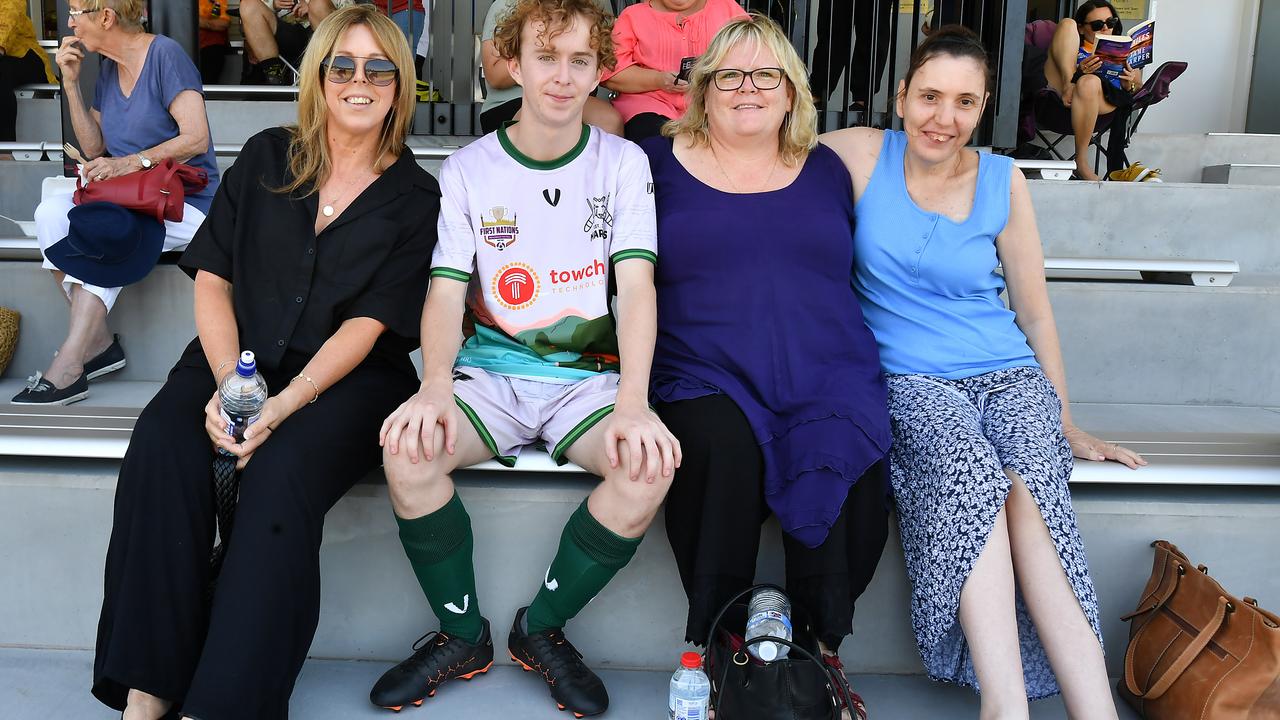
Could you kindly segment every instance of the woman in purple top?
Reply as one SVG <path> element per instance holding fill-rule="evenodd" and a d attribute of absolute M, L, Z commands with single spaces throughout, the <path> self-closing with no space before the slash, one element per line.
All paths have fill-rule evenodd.
<path fill-rule="evenodd" d="M 724 601 L 753 582 L 760 523 L 772 512 L 783 528 L 788 593 L 811 614 L 827 663 L 839 668 L 839 643 L 851 633 L 853 605 L 870 580 L 885 543 L 887 528 L 884 463 L 890 432 L 876 344 L 863 321 L 848 277 L 853 264 L 851 179 L 838 156 L 816 142 L 815 114 L 802 62 L 774 22 L 758 15 L 732 22 L 719 32 L 692 72 L 688 113 L 645 144 L 654 175 L 661 261 L 657 269 L 658 333 L 652 372 L 652 395 L 659 415 L 680 441 L 685 454 L 667 499 L 666 528 L 690 604 L 686 639 L 704 642 L 712 616 Z M 860 699 L 847 698 L 850 711 L 863 716 Z"/>
<path fill-rule="evenodd" d="M 88 182 L 102 181 L 146 169 L 168 158 L 206 170 L 210 181 L 202 191 L 187 195 L 181 222 L 166 222 L 162 252 L 184 249 L 204 219 L 219 181 L 203 98 L 200 74 L 178 44 L 169 38 L 144 32 L 141 23 L 144 0 L 70 0 L 68 24 L 74 35 L 63 38 L 56 56 L 77 142 L 87 161 L 81 175 Z M 107 315 L 120 293 L 120 287 L 100 287 L 59 271 L 46 255 L 43 267 L 50 270 L 71 304 L 68 336 L 45 371 L 32 376 L 26 388 L 12 399 L 15 404 L 65 405 L 88 397 L 88 381 L 125 367 L 124 351 L 107 326 Z M 35 211 L 37 236 L 43 253 L 68 235 L 72 195 L 68 192 L 44 199 Z M 91 108 L 86 107 L 78 82 L 81 63 L 89 51 L 103 56 Z"/>

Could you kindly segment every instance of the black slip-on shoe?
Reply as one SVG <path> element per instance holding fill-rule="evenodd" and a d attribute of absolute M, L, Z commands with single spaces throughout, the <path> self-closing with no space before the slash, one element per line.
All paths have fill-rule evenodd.
<path fill-rule="evenodd" d="M 126 358 L 118 336 L 113 334 L 113 342 L 108 348 L 98 355 L 84 363 L 84 375 L 87 380 L 92 380 L 121 369 L 126 366 Z"/>
<path fill-rule="evenodd" d="M 509 636 L 508 647 L 512 659 L 526 671 L 534 671 L 541 675 L 559 709 L 571 711 L 577 718 L 602 714 L 608 709 L 609 701 L 607 691 L 601 679 L 582 662 L 582 655 L 567 639 L 562 630 L 557 629 L 528 633 L 525 629 L 525 615 L 528 608 L 523 606 L 517 613 Z"/>
<path fill-rule="evenodd" d="M 24 405 L 66 405 L 83 400 L 88 397 L 88 383 L 86 377 L 82 375 L 68 387 L 60 389 L 56 387 L 38 371 L 34 376 L 29 377 L 25 388 L 11 399 L 11 404 Z"/>
<path fill-rule="evenodd" d="M 469 643 L 446 633 L 437 631 L 429 632 L 414 643 L 412 655 L 382 675 L 370 691 L 370 700 L 374 705 L 399 712 L 406 705 L 420 706 L 426 698 L 434 696 L 439 686 L 453 679 L 469 680 L 477 675 L 487 672 L 493 663 L 493 645 L 488 621 L 483 619 L 483 632 L 477 643 Z"/>

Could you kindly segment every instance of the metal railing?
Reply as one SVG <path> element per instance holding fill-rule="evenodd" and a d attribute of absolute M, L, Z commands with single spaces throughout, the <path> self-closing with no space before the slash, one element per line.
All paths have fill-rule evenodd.
<path fill-rule="evenodd" d="M 857 125 L 893 128 L 899 121 L 894 110 L 894 93 L 912 52 L 931 29 L 954 21 L 977 31 L 992 57 L 991 97 L 974 142 L 979 145 L 1007 148 L 1015 146 L 1024 31 L 1027 15 L 1027 0 L 738 0 L 746 9 L 761 12 L 779 21 L 811 70 L 810 80 L 821 109 L 818 126 L 822 131 Z M 478 111 L 485 91 L 480 69 L 480 33 L 490 0 L 439 0 L 430 4 L 430 54 L 422 74 L 443 97 L 443 102 L 421 103 L 414 125 L 414 134 L 466 136 L 479 135 Z M 297 92 L 293 87 L 241 86 L 206 86 L 207 99 L 287 98 Z M 57 85 L 26 86 L 39 94 L 56 92 Z M 619 10 L 640 0 L 611 0 Z"/>

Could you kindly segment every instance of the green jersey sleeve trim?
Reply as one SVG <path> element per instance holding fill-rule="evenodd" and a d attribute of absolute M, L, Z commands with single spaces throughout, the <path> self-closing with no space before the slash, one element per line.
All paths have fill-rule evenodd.
<path fill-rule="evenodd" d="M 558 158 L 547 161 L 540 161 L 529 157 L 517 149 L 510 139 L 507 133 L 507 127 L 515 123 L 507 122 L 497 132 L 498 141 L 505 152 L 520 164 L 530 169 L 546 171 L 558 169 L 567 165 L 579 156 L 586 149 L 590 136 L 590 127 L 583 123 L 580 137 L 576 145 L 568 152 Z"/>
<path fill-rule="evenodd" d="M 430 277 L 442 277 L 447 278 L 469 284 L 471 277 L 470 273 L 463 272 L 452 268 L 442 267 L 432 268 L 430 272 Z"/>
<path fill-rule="evenodd" d="M 616 264 L 621 261 L 635 258 L 647 260 L 656 265 L 657 261 L 657 255 L 653 251 L 642 249 L 625 249 L 617 252 L 610 256 L 611 263 Z"/>

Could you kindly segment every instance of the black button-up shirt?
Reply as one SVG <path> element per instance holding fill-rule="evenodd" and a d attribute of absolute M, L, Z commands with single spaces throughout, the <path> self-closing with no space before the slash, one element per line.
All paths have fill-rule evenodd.
<path fill-rule="evenodd" d="M 208 215 L 182 257 L 181 266 L 193 276 L 198 269 L 216 274 L 232 284 L 234 308 L 242 349 L 253 350 L 263 368 L 280 369 L 289 355 L 291 364 L 311 358 L 346 319 L 369 317 L 387 326 L 370 355 L 402 363 L 418 343 L 420 316 L 428 282 L 430 260 L 435 242 L 440 193 L 437 181 L 417 164 L 408 149 L 317 236 L 314 230 L 319 201 L 317 193 L 288 195 L 274 191 L 288 182 L 288 131 L 273 127 L 254 136 L 245 144 L 235 164 L 225 173 Z"/>

